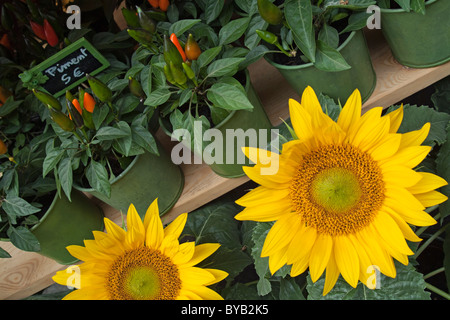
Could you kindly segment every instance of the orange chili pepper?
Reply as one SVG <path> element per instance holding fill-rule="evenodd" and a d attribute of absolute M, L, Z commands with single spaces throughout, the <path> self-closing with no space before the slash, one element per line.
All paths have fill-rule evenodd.
<path fill-rule="evenodd" d="M 6 89 L 1 86 L 0 87 L 0 100 L 1 106 L 12 94 L 12 92 L 7 89 Z"/>
<path fill-rule="evenodd" d="M 82 110 L 78 100 L 77 99 L 73 99 L 72 102 L 72 103 L 80 114 L 80 115 L 82 114 Z M 71 115 L 70 114 L 69 112 L 69 118 L 72 119 Z"/>
<path fill-rule="evenodd" d="M 182 57 L 183 61 L 186 61 L 187 59 L 186 55 L 178 40 L 177 36 L 173 33 L 172 33 L 170 37 L 171 42 L 175 45 Z"/>
<path fill-rule="evenodd" d="M 159 0 L 148 0 L 148 3 L 154 8 L 158 8 L 159 6 Z"/>
<path fill-rule="evenodd" d="M 83 106 L 88 112 L 93 113 L 95 106 L 96 103 L 95 102 L 94 98 L 87 92 L 85 92 L 84 95 L 83 102 Z"/>
<path fill-rule="evenodd" d="M 162 11 L 166 12 L 170 4 L 169 0 L 159 0 L 159 7 Z"/>
<path fill-rule="evenodd" d="M 188 39 L 186 43 L 185 48 L 186 57 L 190 60 L 197 60 L 201 53 L 201 50 L 199 46 L 195 40 L 192 34 L 189 34 Z"/>
<path fill-rule="evenodd" d="M 11 50 L 12 49 L 8 35 L 5 33 L 2 37 L 0 41 L 0 44 L 7 48 L 9 50 Z"/>
<path fill-rule="evenodd" d="M 6 153 L 7 153 L 8 150 L 6 145 L 3 141 L 3 140 L 0 139 L 0 155 L 2 155 Z"/>

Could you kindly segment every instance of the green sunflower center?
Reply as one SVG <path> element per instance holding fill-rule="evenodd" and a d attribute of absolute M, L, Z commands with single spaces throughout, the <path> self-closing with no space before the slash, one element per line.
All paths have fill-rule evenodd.
<path fill-rule="evenodd" d="M 351 234 L 368 225 L 381 207 L 385 197 L 384 183 L 381 171 L 378 165 L 369 154 L 349 144 L 341 145 L 325 145 L 303 156 L 302 162 L 298 169 L 290 188 L 290 196 L 293 208 L 307 225 L 315 228 L 320 233 L 334 236 Z"/>
<path fill-rule="evenodd" d="M 181 282 L 178 269 L 168 257 L 164 255 L 159 251 L 146 247 L 141 247 L 136 249 L 128 251 L 113 262 L 108 275 L 106 284 L 107 290 L 112 300 L 168 300 L 175 299 L 178 295 L 181 288 Z"/>
<path fill-rule="evenodd" d="M 320 172 L 312 182 L 311 191 L 312 196 L 315 201 L 324 208 L 329 211 L 336 212 L 344 212 L 351 209 L 359 200 L 361 193 L 361 189 L 357 178 L 352 172 L 346 169 L 338 168 L 331 168 Z"/>

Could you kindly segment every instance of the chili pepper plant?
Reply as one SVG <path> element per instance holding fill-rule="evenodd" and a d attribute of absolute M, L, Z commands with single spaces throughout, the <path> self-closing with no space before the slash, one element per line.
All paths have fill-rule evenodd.
<path fill-rule="evenodd" d="M 66 96 L 61 102 L 50 95 L 38 90 L 33 90 L 34 94 L 47 108 L 50 116 L 47 120 L 56 133 L 52 140 L 46 146 L 46 156 L 43 163 L 43 176 L 57 176 L 58 185 L 70 200 L 71 187 L 75 184 L 81 187 L 91 188 L 110 198 L 111 186 L 110 181 L 128 167 L 134 157 L 147 151 L 154 154 L 158 154 L 156 143 L 148 127 L 148 123 L 153 114 L 153 108 L 146 108 L 138 98 L 125 86 L 115 86 L 116 82 L 107 80 L 115 77 L 115 71 L 110 74 L 106 73 L 101 76 L 95 77 L 88 75 L 88 81 L 78 88 L 77 92 L 66 92 Z M 105 84 L 108 82 L 114 89 Z"/>
<path fill-rule="evenodd" d="M 129 72 L 131 76 L 139 79 L 145 95 L 143 100 L 144 105 L 158 109 L 161 117 L 170 123 L 173 130 L 180 128 L 193 132 L 195 121 L 201 121 L 204 130 L 221 123 L 233 110 L 249 110 L 253 108 L 245 93 L 245 68 L 261 56 L 244 46 L 241 40 L 248 38 L 246 31 L 253 20 L 246 2 L 238 1 L 218 2 L 215 7 L 200 1 L 171 2 L 165 15 L 156 15 L 153 8 L 128 8 L 133 14 L 123 12 L 129 27 L 128 33 L 140 44 L 132 59 L 134 64 Z"/>
<path fill-rule="evenodd" d="M 341 71 L 350 69 L 350 65 L 337 49 L 353 31 L 359 30 L 365 27 L 370 14 L 366 12 L 367 7 L 377 2 L 376 1 L 366 0 L 333 1 L 327 0 L 285 0 L 278 0 L 273 2 L 269 0 L 257 0 L 257 12 L 267 23 L 255 31 L 263 41 L 261 50 L 274 53 L 275 62 L 287 65 L 297 65 L 305 63 L 313 63 L 316 68 L 326 71 Z"/>

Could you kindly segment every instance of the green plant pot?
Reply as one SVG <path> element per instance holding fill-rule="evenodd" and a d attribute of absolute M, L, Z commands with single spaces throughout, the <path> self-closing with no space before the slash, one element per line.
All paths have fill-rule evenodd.
<path fill-rule="evenodd" d="M 381 29 L 385 38 L 389 45 L 395 59 L 402 65 L 414 68 L 422 68 L 433 67 L 444 63 L 450 61 L 450 1 L 446 0 L 431 0 L 426 3 L 426 11 L 425 15 L 411 11 L 407 12 L 402 9 L 381 9 Z"/>
<path fill-rule="evenodd" d="M 362 31 L 353 31 L 342 45 L 338 49 L 352 69 L 336 72 L 328 72 L 317 69 L 312 63 L 291 66 L 279 64 L 273 61 L 270 54 L 264 57 L 269 63 L 277 69 L 292 87 L 300 97 L 306 86 L 311 86 L 317 94 L 320 92 L 336 100 L 345 102 L 356 88 L 360 91 L 363 101 L 366 101 L 370 96 L 375 88 L 376 82 L 376 75 L 373 68 L 370 55 L 364 35 Z"/>
<path fill-rule="evenodd" d="M 220 123 L 213 128 L 220 131 L 221 136 L 223 137 L 222 150 L 222 156 L 216 156 L 215 151 L 220 148 L 208 148 L 210 142 L 206 142 L 207 149 L 203 150 L 202 155 L 198 155 L 203 159 L 207 158 L 217 160 L 206 162 L 213 171 L 220 176 L 227 178 L 236 178 L 245 175 L 242 167 L 251 165 L 250 161 L 246 158 L 241 149 L 242 147 L 249 146 L 250 136 L 256 147 L 266 147 L 271 141 L 271 133 L 272 125 L 266 114 L 261 102 L 257 94 L 252 85 L 248 70 L 245 70 L 246 81 L 245 86 L 247 97 L 254 107 L 251 111 L 243 110 L 236 110 L 232 112 Z M 166 134 L 171 136 L 172 132 L 170 122 L 166 119 L 160 118 L 161 127 Z M 247 138 L 241 140 L 235 136 L 242 131 L 244 136 L 248 134 Z M 190 148 L 191 142 L 186 141 L 186 145 Z M 252 135 L 252 132 L 257 133 L 255 140 Z M 259 135 L 259 130 L 264 130 Z M 259 146 L 260 142 L 265 146 Z M 233 156 L 229 155 L 233 152 Z"/>
<path fill-rule="evenodd" d="M 127 169 L 111 181 L 111 195 L 109 198 L 91 188 L 86 188 L 76 185 L 74 187 L 79 190 L 90 194 L 116 209 L 121 211 L 126 214 L 131 203 L 135 206 L 140 216 L 144 217 L 147 210 L 151 203 L 157 198 L 161 216 L 169 211 L 177 201 L 181 194 L 184 186 L 184 175 L 180 168 L 172 162 L 169 156 L 164 150 L 161 145 L 157 142 L 159 152 L 159 156 L 148 152 L 136 156 Z"/>
<path fill-rule="evenodd" d="M 96 205 L 85 195 L 77 190 L 73 190 L 71 194 L 71 200 L 70 202 L 62 191 L 61 198 L 56 194 L 49 208 L 41 219 L 39 223 L 31 228 L 31 232 L 36 236 L 40 243 L 41 249 L 38 253 L 54 260 L 59 263 L 64 265 L 76 263 L 78 260 L 69 254 L 66 247 L 70 245 L 83 245 L 84 239 L 93 239 L 92 231 L 96 230 L 103 231 L 104 227 L 103 217 L 104 217 L 102 210 Z"/>

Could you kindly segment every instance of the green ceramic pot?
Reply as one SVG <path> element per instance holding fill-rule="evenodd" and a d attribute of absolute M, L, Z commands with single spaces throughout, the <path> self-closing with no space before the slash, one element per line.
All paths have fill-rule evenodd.
<path fill-rule="evenodd" d="M 184 175 L 180 168 L 172 162 L 169 156 L 164 150 L 161 145 L 157 142 L 159 152 L 159 156 L 148 152 L 136 156 L 129 166 L 119 175 L 111 181 L 111 195 L 109 198 L 103 194 L 98 192 L 91 188 L 86 188 L 76 185 L 74 187 L 79 190 L 90 194 L 116 209 L 121 211 L 126 214 L 131 203 L 135 206 L 140 216 L 144 217 L 147 209 L 157 197 L 161 216 L 171 209 L 181 195 L 184 185 Z"/>
<path fill-rule="evenodd" d="M 236 110 L 232 112 L 220 123 L 213 128 L 220 131 L 220 134 L 223 138 L 221 145 L 221 157 L 215 153 L 220 148 L 215 148 L 212 143 L 214 139 L 210 142 L 205 142 L 206 147 L 200 156 L 202 160 L 209 159 L 205 161 L 216 174 L 226 178 L 237 178 L 246 175 L 241 167 L 251 165 L 250 161 L 246 158 L 241 149 L 242 147 L 249 146 L 250 138 L 255 144 L 251 146 L 262 147 L 259 143 L 264 144 L 264 149 L 270 141 L 272 125 L 266 114 L 261 102 L 256 92 L 252 86 L 248 70 L 245 70 L 245 76 L 246 80 L 245 87 L 247 97 L 254 107 L 251 111 L 243 110 Z M 161 127 L 166 134 L 170 136 L 172 133 L 170 120 L 161 118 L 160 121 Z M 239 132 L 243 132 L 246 138 L 242 139 L 237 137 Z M 191 142 L 186 142 L 186 145 L 190 146 Z"/>
<path fill-rule="evenodd" d="M 68 200 L 64 193 L 55 196 L 49 208 L 41 219 L 39 223 L 32 228 L 31 232 L 36 236 L 39 241 L 41 249 L 38 253 L 54 260 L 59 263 L 64 265 L 76 263 L 78 260 L 69 254 L 65 247 L 72 245 L 83 245 L 84 239 L 93 239 L 92 231 L 96 230 L 103 231 L 104 227 L 103 219 L 104 217 L 102 210 L 97 206 L 85 195 L 77 190 L 73 190 L 71 194 L 71 201 Z"/>
<path fill-rule="evenodd" d="M 450 61 L 450 0 L 431 0 L 426 3 L 426 11 L 425 15 L 411 11 L 407 12 L 402 9 L 381 9 L 381 29 L 385 38 L 389 45 L 395 59 L 402 65 L 414 68 L 422 68 L 433 67 L 444 63 Z"/>
<path fill-rule="evenodd" d="M 370 55 L 364 35 L 362 31 L 353 31 L 342 45 L 338 49 L 347 62 L 351 67 L 351 69 L 337 72 L 328 72 L 317 69 L 312 63 L 291 66 L 279 64 L 273 61 L 270 54 L 265 56 L 266 60 L 279 71 L 300 97 L 306 86 L 311 86 L 317 94 L 320 92 L 336 100 L 340 100 L 343 104 L 356 88 L 360 91 L 363 101 L 366 101 L 370 96 L 375 88 L 376 82 L 376 75 L 373 68 Z"/>

